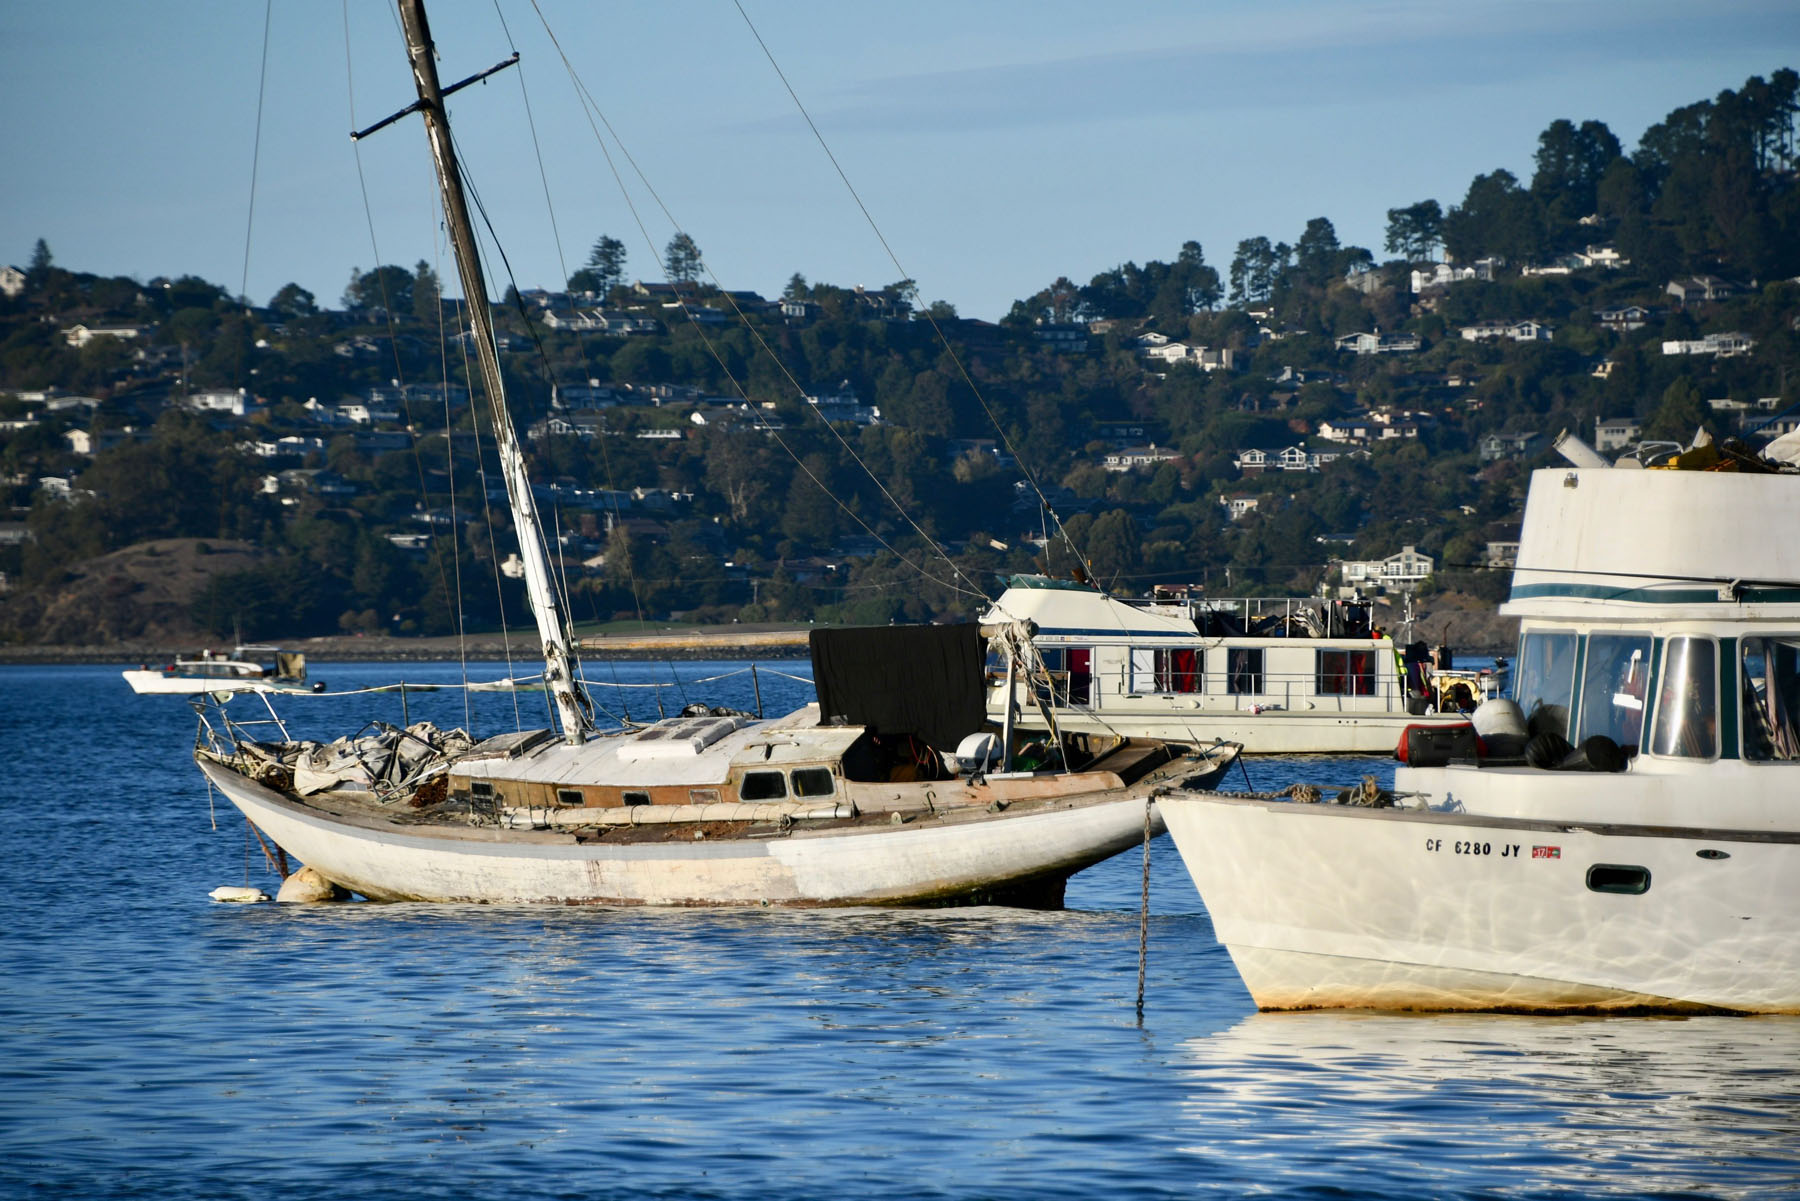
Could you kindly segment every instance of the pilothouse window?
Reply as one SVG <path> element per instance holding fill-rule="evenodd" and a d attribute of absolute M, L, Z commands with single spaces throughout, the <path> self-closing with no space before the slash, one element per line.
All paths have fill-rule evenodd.
<path fill-rule="evenodd" d="M 1653 755 L 1693 758 L 1712 758 L 1718 755 L 1716 676 L 1717 648 L 1710 638 L 1674 637 L 1665 644 L 1656 703 L 1655 722 L 1650 745 Z"/>
<path fill-rule="evenodd" d="M 1537 721 L 1533 728 L 1548 729 L 1567 737 L 1570 706 L 1573 700 L 1576 636 L 1570 632 L 1534 632 L 1525 633 L 1519 654 L 1514 697 L 1526 717 Z"/>
<path fill-rule="evenodd" d="M 1643 728 L 1652 645 L 1649 636 L 1615 633 L 1598 633 L 1589 635 L 1579 701 L 1578 730 L 1572 741 L 1579 743 L 1592 736 L 1604 735 L 1622 747 L 1639 745 Z"/>
<path fill-rule="evenodd" d="M 1800 634 L 1769 637 L 1750 637 L 1742 640 L 1741 702 L 1744 758 L 1759 761 L 1800 761 Z"/>

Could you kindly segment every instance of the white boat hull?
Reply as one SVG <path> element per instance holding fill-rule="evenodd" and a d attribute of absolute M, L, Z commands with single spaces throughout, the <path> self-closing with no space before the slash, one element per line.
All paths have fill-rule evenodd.
<path fill-rule="evenodd" d="M 1259 1008 L 1502 1009 L 1532 1010 L 1709 1009 L 1800 1013 L 1800 844 L 1794 835 L 1538 821 L 1448 813 L 1235 799 L 1215 794 L 1175 794 L 1158 803 L 1215 926 Z M 1592 890 L 1589 871 L 1598 864 L 1645 872 L 1646 889 L 1636 895 Z"/>
<path fill-rule="evenodd" d="M 1141 792 L 1102 802 L 1071 800 L 1063 807 L 1037 813 L 982 815 L 965 820 L 843 831 L 792 832 L 781 837 L 624 844 L 582 843 L 564 832 L 406 826 L 338 818 L 292 801 L 225 768 L 202 761 L 202 771 L 258 829 L 291 855 L 351 891 L 375 900 L 624 905 L 867 905 L 951 903 L 990 899 L 1041 883 L 1056 887 L 1069 875 L 1143 841 L 1147 799 Z"/>
<path fill-rule="evenodd" d="M 123 670 L 123 676 L 135 693 L 142 695 L 211 695 L 246 692 L 309 694 L 315 690 L 311 686 L 277 683 L 262 679 L 209 678 L 175 675 L 148 669 Z"/>

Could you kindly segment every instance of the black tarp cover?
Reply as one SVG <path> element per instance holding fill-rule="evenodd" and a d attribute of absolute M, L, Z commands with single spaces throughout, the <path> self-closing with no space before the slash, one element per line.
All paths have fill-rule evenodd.
<path fill-rule="evenodd" d="M 914 734 L 939 751 L 953 751 L 965 736 L 982 729 L 986 721 L 983 688 L 986 646 L 976 623 L 948 625 L 816 629 L 809 635 L 814 678 L 823 723 L 864 724 L 884 735 Z"/>

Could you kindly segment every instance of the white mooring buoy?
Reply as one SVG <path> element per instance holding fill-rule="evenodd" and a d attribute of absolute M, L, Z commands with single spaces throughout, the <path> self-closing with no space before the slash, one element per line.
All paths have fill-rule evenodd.
<path fill-rule="evenodd" d="M 236 886 L 221 886 L 213 890 L 207 895 L 216 902 L 239 903 L 256 903 L 269 901 L 271 898 L 259 888 Z"/>

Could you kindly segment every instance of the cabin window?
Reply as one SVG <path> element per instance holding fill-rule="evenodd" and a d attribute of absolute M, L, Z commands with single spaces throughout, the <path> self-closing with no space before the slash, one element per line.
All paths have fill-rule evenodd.
<path fill-rule="evenodd" d="M 488 781 L 471 781 L 470 786 L 470 792 L 473 797 L 485 799 L 491 799 L 494 795 L 493 784 Z"/>
<path fill-rule="evenodd" d="M 1202 677 L 1197 649 L 1184 647 L 1160 649 L 1156 651 L 1156 676 L 1159 692 L 1176 694 L 1187 694 L 1202 691 Z"/>
<path fill-rule="evenodd" d="M 1376 659 L 1374 649 L 1343 650 L 1320 650 L 1316 652 L 1316 674 L 1315 687 L 1317 694 L 1331 696 L 1372 696 L 1375 692 Z"/>
<path fill-rule="evenodd" d="M 834 778 L 829 768 L 798 768 L 791 773 L 792 793 L 799 798 L 809 798 L 831 796 L 834 791 Z"/>
<path fill-rule="evenodd" d="M 1664 644 L 1650 748 L 1654 755 L 1709 759 L 1718 756 L 1717 647 L 1711 639 L 1695 637 L 1674 637 Z"/>
<path fill-rule="evenodd" d="M 1264 648 L 1231 648 L 1227 650 L 1227 692 L 1234 695 L 1261 694 L 1264 690 Z"/>
<path fill-rule="evenodd" d="M 556 792 L 557 804 L 567 807 L 580 806 L 585 804 L 584 795 L 580 789 L 574 789 L 558 788 Z"/>
<path fill-rule="evenodd" d="M 1053 647 L 1042 649 L 1040 653 L 1050 677 L 1050 687 L 1047 693 L 1040 681 L 1037 690 L 1040 698 L 1047 703 L 1058 705 L 1075 704 L 1086 705 L 1091 703 L 1092 647 Z"/>
<path fill-rule="evenodd" d="M 1647 685 L 1651 659 L 1651 641 L 1648 636 L 1622 633 L 1597 633 L 1589 635 L 1579 694 L 1578 729 L 1572 740 L 1577 744 L 1592 736 L 1603 735 L 1623 747 L 1636 747 L 1640 742 L 1648 696 Z"/>
<path fill-rule="evenodd" d="M 629 807 L 641 805 L 646 805 L 651 803 L 650 797 L 647 791 L 632 791 L 628 790 L 622 792 L 621 800 L 623 805 Z"/>
<path fill-rule="evenodd" d="M 1535 729 L 1549 729 L 1566 738 L 1573 696 L 1576 637 L 1573 633 L 1532 631 L 1524 634 L 1518 659 L 1514 697 L 1526 719 L 1536 721 Z"/>
<path fill-rule="evenodd" d="M 739 796 L 742 801 L 755 801 L 778 800 L 785 798 L 787 794 L 786 782 L 783 773 L 779 771 L 753 771 L 745 773 L 739 788 Z"/>
<path fill-rule="evenodd" d="M 1200 652 L 1197 648 L 1134 648 L 1130 651 L 1131 673 L 1129 691 L 1136 693 L 1187 694 L 1202 692 L 1203 679 Z"/>
<path fill-rule="evenodd" d="M 1800 634 L 1769 637 L 1748 637 L 1741 640 L 1741 697 L 1744 759 L 1760 761 L 1800 761 Z"/>

